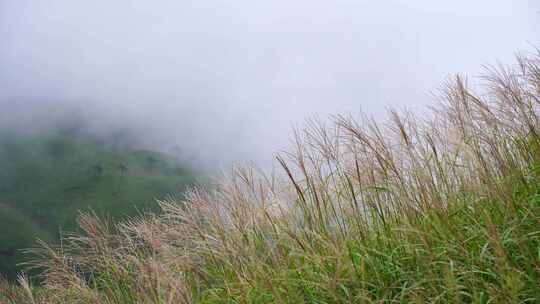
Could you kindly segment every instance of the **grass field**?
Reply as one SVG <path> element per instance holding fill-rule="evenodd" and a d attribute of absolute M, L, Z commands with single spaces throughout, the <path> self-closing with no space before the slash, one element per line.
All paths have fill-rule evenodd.
<path fill-rule="evenodd" d="M 296 147 L 276 158 L 284 174 L 272 177 L 251 168 L 237 168 L 215 184 L 190 191 L 184 200 L 168 199 L 160 201 L 161 212 L 114 225 L 92 214 L 79 216 L 80 234 L 66 235 L 61 246 L 43 244 L 32 251 L 36 255 L 33 264 L 43 269 L 41 286 L 33 287 L 26 275 L 21 275 L 17 286 L 1 283 L 6 303 L 228 303 L 540 303 L 540 56 L 520 57 L 515 67 L 487 71 L 483 92 L 475 93 L 460 76 L 446 84 L 433 111 L 420 117 L 404 112 L 390 112 L 388 121 L 378 122 L 368 118 L 335 117 L 331 124 L 310 120 L 304 129 L 297 130 Z"/>
<path fill-rule="evenodd" d="M 60 231 L 73 231 L 77 228 L 76 219 L 79 211 L 92 209 L 98 214 L 118 219 L 127 216 L 158 209 L 154 199 L 162 198 L 169 194 L 181 194 L 186 186 L 194 182 L 194 175 L 172 158 L 156 152 L 132 150 L 126 147 L 117 147 L 97 142 L 89 137 L 53 134 L 36 136 L 17 136 L 13 134 L 0 134 L 0 207 L 0 271 L 12 278 L 15 274 L 15 264 L 25 260 L 19 250 L 33 246 L 36 238 L 51 242 L 58 240 Z"/>

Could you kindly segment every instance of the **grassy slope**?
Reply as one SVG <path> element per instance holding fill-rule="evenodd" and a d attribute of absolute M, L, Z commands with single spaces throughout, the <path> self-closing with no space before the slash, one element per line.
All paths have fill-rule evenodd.
<path fill-rule="evenodd" d="M 186 185 L 193 182 L 194 176 L 187 170 L 182 169 L 173 159 L 158 153 L 147 151 L 137 151 L 98 144 L 88 138 L 54 135 L 35 137 L 20 137 L 6 134 L 0 137 L 0 203 L 0 253 L 0 272 L 6 272 L 11 276 L 15 269 L 14 264 L 23 260 L 19 249 L 32 246 L 36 237 L 49 241 L 57 240 L 60 230 L 73 231 L 76 227 L 76 219 L 79 209 L 85 210 L 92 208 L 99 214 L 118 218 L 127 215 L 133 215 L 139 212 L 157 209 L 155 198 L 162 198 L 168 194 L 181 193 Z"/>
<path fill-rule="evenodd" d="M 539 303 L 540 295 L 540 176 L 537 171 L 526 187 L 518 180 L 510 180 L 516 184 L 513 200 L 513 210 L 504 202 L 494 199 L 481 200 L 472 205 L 467 196 L 453 202 L 451 207 L 443 211 L 434 209 L 422 211 L 415 219 L 386 219 L 389 223 L 379 223 L 368 232 L 351 230 L 356 236 L 348 236 L 344 239 L 317 234 L 300 240 L 305 244 L 300 246 L 290 239 L 273 245 L 279 248 L 281 260 L 269 261 L 273 247 L 266 244 L 267 239 L 256 231 L 248 232 L 245 237 L 253 244 L 249 259 L 239 262 L 230 257 L 225 260 L 229 263 L 208 263 L 199 270 L 203 275 L 193 280 L 195 302 L 204 303 L 379 303 L 383 302 L 404 303 Z"/>

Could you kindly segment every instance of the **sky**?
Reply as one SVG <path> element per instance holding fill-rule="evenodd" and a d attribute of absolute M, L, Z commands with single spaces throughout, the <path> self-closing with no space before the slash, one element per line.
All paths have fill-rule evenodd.
<path fill-rule="evenodd" d="M 0 0 L 0 128 L 43 131 L 65 118 L 80 117 L 97 130 L 128 129 L 138 134 L 142 145 L 165 151 L 179 146 L 187 161 L 210 168 L 223 168 L 235 163 L 254 162 L 262 166 L 270 163 L 275 152 L 287 148 L 292 136 L 292 127 L 313 116 L 326 117 L 333 114 L 366 113 L 382 119 L 387 107 L 407 108 L 417 112 L 434 101 L 430 92 L 437 90 L 448 76 L 458 73 L 474 76 L 480 74 L 484 64 L 512 63 L 516 52 L 526 52 L 540 46 L 540 2 L 531 0 L 480 0 L 476 1 L 390 0 L 383 1 L 343 0 L 326 1 L 314 0 L 205 0 L 117 1 L 99 0 Z"/>

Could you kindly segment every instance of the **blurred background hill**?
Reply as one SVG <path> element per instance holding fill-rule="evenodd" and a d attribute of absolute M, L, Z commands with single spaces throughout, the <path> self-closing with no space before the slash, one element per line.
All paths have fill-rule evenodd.
<path fill-rule="evenodd" d="M 116 219 L 124 218 L 157 209 L 156 200 L 169 195 L 181 196 L 186 187 L 195 182 L 195 173 L 186 166 L 181 164 L 177 158 L 163 153 L 135 148 L 121 139 L 126 137 L 124 132 L 120 132 L 105 139 L 81 133 L 72 129 L 64 129 L 44 134 L 21 134 L 13 132 L 0 133 L 0 232 L 0 273 L 12 278 L 19 268 L 15 265 L 25 259 L 19 250 L 32 246 L 36 238 L 56 242 L 60 231 L 74 231 L 79 210 L 93 209 L 96 213 Z"/>

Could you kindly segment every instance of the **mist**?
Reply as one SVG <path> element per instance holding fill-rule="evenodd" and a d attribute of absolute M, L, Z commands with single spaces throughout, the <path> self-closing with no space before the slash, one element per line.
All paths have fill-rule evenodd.
<path fill-rule="evenodd" d="M 52 128 L 65 119 L 80 119 L 96 132 L 126 128 L 136 134 L 141 145 L 164 151 L 179 146 L 188 160 L 208 168 L 224 167 L 236 162 L 255 162 L 263 166 L 269 163 L 274 152 L 287 147 L 293 126 L 314 115 L 325 117 L 330 114 L 363 112 L 382 117 L 386 107 L 393 106 L 419 110 L 433 101 L 430 92 L 437 89 L 447 76 L 456 73 L 477 75 L 484 64 L 511 63 L 517 50 L 530 51 L 540 44 L 540 3 L 532 0 L 506 1 L 345 1 L 283 1 L 168 1 L 78 1 L 58 0 L 44 1 L 0 0 L 0 128 L 39 132 Z"/>

